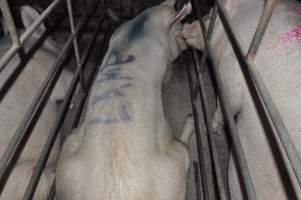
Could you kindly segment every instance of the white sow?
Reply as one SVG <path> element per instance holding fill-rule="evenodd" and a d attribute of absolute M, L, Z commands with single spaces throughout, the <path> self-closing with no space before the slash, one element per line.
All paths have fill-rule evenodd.
<path fill-rule="evenodd" d="M 276 147 L 276 142 L 273 138 L 273 132 L 269 130 L 265 135 L 264 128 L 258 117 L 263 113 L 257 113 L 232 49 L 223 29 L 221 22 L 217 20 L 212 38 L 213 51 L 218 59 L 219 67 L 227 93 L 230 98 L 231 108 L 233 115 L 237 117 L 236 124 L 253 181 L 256 193 L 259 200 L 270 200 L 301 199 L 301 191 L 294 177 L 292 178 L 293 184 L 290 184 L 289 175 L 292 175 L 292 169 L 287 170 L 282 162 Z M 301 111 L 301 22 L 301 6 L 299 2 L 293 1 L 284 1 L 280 0 L 274 11 L 272 18 L 255 59 L 256 68 L 262 77 L 276 104 L 293 141 L 297 148 L 298 152 L 301 152 Z M 253 0 L 226 0 L 225 5 L 236 33 L 240 37 L 243 50 L 246 53 L 250 44 L 265 2 Z M 228 170 L 230 194 L 232 199 L 246 199 L 243 196 L 242 183 L 238 178 L 238 171 L 231 153 Z M 199 48 L 203 48 L 202 40 L 196 39 L 198 35 L 202 38 L 199 23 L 186 24 L 183 33 L 188 44 Z M 223 120 L 220 113 L 217 110 L 214 120 L 215 128 L 220 129 L 223 125 Z"/>
<path fill-rule="evenodd" d="M 172 7 L 173 2 L 167 2 L 148 9 L 132 20 L 124 24 L 115 31 L 111 38 L 108 50 L 98 73 L 89 98 L 85 118 L 82 124 L 66 141 L 58 164 L 56 182 L 57 200 L 141 200 L 184 200 L 187 171 L 189 167 L 189 157 L 187 149 L 182 145 L 187 143 L 189 136 L 193 130 L 193 123 L 190 117 L 186 122 L 180 140 L 175 139 L 165 118 L 162 107 L 161 88 L 168 65 L 175 59 L 182 50 L 186 48 L 184 41 L 180 34 L 182 26 L 180 22 L 191 10 L 190 4 L 184 6 L 182 10 L 176 13 Z"/>

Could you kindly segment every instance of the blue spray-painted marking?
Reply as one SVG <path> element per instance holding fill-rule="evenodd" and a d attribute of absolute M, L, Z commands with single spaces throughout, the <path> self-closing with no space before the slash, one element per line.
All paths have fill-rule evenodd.
<path fill-rule="evenodd" d="M 95 84 L 100 84 L 104 82 L 110 81 L 121 80 L 133 80 L 133 78 L 131 77 L 124 76 L 120 77 L 109 77 L 111 78 L 106 77 L 98 80 L 96 80 Z"/>
<path fill-rule="evenodd" d="M 92 102 L 92 105 L 94 105 L 98 102 L 112 98 L 119 97 L 124 97 L 125 95 L 121 90 L 125 88 L 127 88 L 133 86 L 129 83 L 130 84 L 126 84 L 119 87 L 115 89 L 110 89 L 104 92 L 99 95 L 95 95 Z"/>
<path fill-rule="evenodd" d="M 101 72 L 108 67 L 112 66 L 121 65 L 127 64 L 132 62 L 136 59 L 135 56 L 131 55 L 127 55 L 125 56 L 120 53 L 120 52 L 116 50 L 112 50 L 109 57 L 108 58 L 106 64 L 100 69 L 100 73 Z"/>
<path fill-rule="evenodd" d="M 105 65 L 100 69 L 99 77 L 97 77 L 96 84 L 101 84 L 108 81 L 112 81 L 123 80 L 127 82 L 127 84 L 120 87 L 103 92 L 101 95 L 94 97 L 92 105 L 94 105 L 98 102 L 114 98 L 122 97 L 126 96 L 122 89 L 133 86 L 127 81 L 133 80 L 133 77 L 121 75 L 121 66 L 127 64 L 134 62 L 136 58 L 132 55 L 128 55 L 124 56 L 120 51 L 113 49 L 110 54 Z M 125 104 L 121 104 L 118 108 L 117 116 L 106 117 L 104 116 L 99 116 L 91 121 L 91 124 L 95 124 L 99 123 L 104 124 L 109 124 L 121 122 L 127 122 L 131 121 L 130 113 L 128 109 L 129 104 L 128 102 Z M 149 13 L 145 11 L 145 13 L 135 20 L 130 28 L 124 45 L 127 46 L 132 42 L 138 39 L 144 35 L 145 31 L 145 25 L 149 17 Z"/>
<path fill-rule="evenodd" d="M 121 105 L 119 111 L 120 120 L 126 122 L 127 122 L 131 120 L 131 117 L 130 117 L 128 109 L 126 105 Z"/>
<path fill-rule="evenodd" d="M 134 61 L 135 57 L 133 55 L 129 55 L 123 56 L 119 51 L 113 50 L 108 58 L 107 63 L 102 67 L 96 80 L 95 84 L 101 84 L 110 81 L 122 80 L 126 81 L 126 83 L 116 88 L 111 88 L 105 91 L 100 94 L 94 96 L 92 100 L 92 106 L 96 105 L 99 102 L 107 103 L 106 100 L 110 100 L 114 98 L 121 98 L 119 97 L 125 98 L 126 96 L 124 90 L 125 89 L 133 86 L 129 81 L 133 80 L 133 78 L 129 76 L 122 75 L 122 70 L 120 65 L 128 64 Z M 104 124 L 109 124 L 123 122 L 127 122 L 131 121 L 131 117 L 128 108 L 131 105 L 127 102 L 118 106 L 118 111 L 110 117 L 106 116 L 98 116 L 91 121 L 90 124 L 95 124 L 99 123 Z"/>
<path fill-rule="evenodd" d="M 135 20 L 130 29 L 128 33 L 128 43 L 130 43 L 136 40 L 144 35 L 145 28 L 144 27 L 149 17 L 149 13 L 148 12 L 144 12 L 140 17 Z"/>
<path fill-rule="evenodd" d="M 97 118 L 92 120 L 90 123 L 91 124 L 106 124 L 117 123 L 120 121 L 116 118 L 103 118 L 100 116 L 101 117 L 97 117 Z"/>

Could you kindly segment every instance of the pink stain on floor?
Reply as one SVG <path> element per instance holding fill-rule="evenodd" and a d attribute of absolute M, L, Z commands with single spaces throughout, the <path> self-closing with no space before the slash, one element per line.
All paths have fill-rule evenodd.
<path fill-rule="evenodd" d="M 291 30 L 280 37 L 280 43 L 284 44 L 292 42 L 297 42 L 301 44 L 301 25 L 296 25 L 296 26 L 291 29 Z"/>

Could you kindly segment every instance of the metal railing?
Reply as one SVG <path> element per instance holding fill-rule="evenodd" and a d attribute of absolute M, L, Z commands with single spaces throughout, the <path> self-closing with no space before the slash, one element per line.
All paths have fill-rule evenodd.
<path fill-rule="evenodd" d="M 18 159 L 25 144 L 21 142 L 30 135 L 33 128 L 37 122 L 56 83 L 63 69 L 65 60 L 67 56 L 72 50 L 73 46 L 77 63 L 77 69 L 73 77 L 55 122 L 52 127 L 34 170 L 29 184 L 23 199 L 32 199 L 42 173 L 44 169 L 51 151 L 52 147 L 61 128 L 76 88 L 80 81 L 81 94 L 87 95 L 87 90 L 90 86 L 93 79 L 94 73 L 87 77 L 87 83 L 85 82 L 83 70 L 87 62 L 103 23 L 106 15 L 107 5 L 107 0 L 100 4 L 100 0 L 96 0 L 90 3 L 89 7 L 75 26 L 73 17 L 71 0 L 66 0 L 71 30 L 70 36 L 52 66 L 45 79 L 41 85 L 31 103 L 8 145 L 0 161 L 0 197 L 5 185 L 5 184 L 15 164 L 14 160 Z M 7 64 L 19 50 L 23 48 L 25 42 L 38 27 L 62 0 L 54 0 L 31 26 L 19 37 L 18 33 L 6 0 L 0 0 L 0 6 L 5 22 L 8 26 L 9 33 L 13 44 L 0 61 L 0 74 Z M 81 57 L 79 50 L 78 43 L 83 33 L 83 28 L 88 24 L 91 17 L 97 9 L 103 11 L 99 19 L 92 38 Z M 1 92 L 0 101 L 3 99 L 7 91 L 0 87 Z M 108 34 L 102 40 L 102 45 L 105 45 Z M 52 189 L 48 199 L 54 198 Z M 94 71 L 96 70 L 97 66 L 95 66 Z M 10 75 L 14 76 L 15 72 Z"/>
<path fill-rule="evenodd" d="M 222 0 L 216 0 L 212 13 L 208 30 L 206 28 L 200 10 L 200 6 L 198 0 L 192 0 L 196 16 L 200 23 L 205 45 L 201 61 L 197 57 L 195 49 L 191 50 L 194 62 L 194 67 L 197 78 L 195 87 L 190 79 L 189 83 L 191 90 L 191 97 L 192 105 L 196 104 L 197 98 L 197 93 L 200 93 L 200 99 L 202 106 L 210 149 L 210 154 L 213 161 L 213 170 L 216 178 L 216 182 L 219 199 L 230 199 L 226 194 L 221 172 L 220 164 L 216 152 L 216 147 L 213 136 L 212 124 L 209 117 L 208 108 L 208 101 L 203 82 L 202 74 L 207 56 L 211 60 L 214 77 L 217 86 L 218 96 L 221 103 L 225 120 L 228 126 L 234 149 L 237 158 L 239 170 L 242 180 L 246 195 L 249 200 L 253 200 L 257 199 L 247 163 L 238 134 L 233 115 L 230 110 L 230 104 L 217 64 L 217 59 L 214 54 L 210 41 L 217 15 L 218 14 L 233 49 L 242 71 L 253 100 L 260 105 L 256 105 L 256 110 L 265 116 L 260 119 L 269 124 L 271 130 L 275 130 L 280 140 L 279 149 L 283 148 L 294 172 L 300 187 L 301 185 L 301 160 L 295 146 L 271 97 L 260 75 L 256 70 L 253 61 L 273 12 L 273 11 L 278 0 L 267 0 L 264 7 L 255 33 L 247 54 L 244 57 L 242 49 L 233 30 L 231 23 L 223 6 Z M 202 184 L 203 199 L 210 199 L 206 193 L 207 188 L 206 180 L 201 180 Z M 188 66 L 188 80 L 191 76 L 191 70 Z M 198 136 L 199 128 L 196 125 L 196 133 Z M 202 173 L 209 173 L 200 168 Z M 193 107 L 194 114 L 198 111 Z M 202 166 L 201 159 L 198 164 Z M 195 121 L 198 121 L 198 116 L 196 116 Z"/>

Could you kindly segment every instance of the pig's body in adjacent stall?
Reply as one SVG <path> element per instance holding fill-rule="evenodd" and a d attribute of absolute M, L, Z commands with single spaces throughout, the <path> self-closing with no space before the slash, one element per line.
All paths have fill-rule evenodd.
<path fill-rule="evenodd" d="M 1 73 L 0 78 L 1 92 L 4 91 L 4 86 L 12 72 L 17 69 L 23 68 L 22 72 L 18 77 L 5 96 L 1 99 L 0 110 L 0 156 L 3 155 L 18 126 L 23 118 L 40 86 L 55 60 L 55 58 L 58 54 L 61 46 L 53 40 L 47 38 L 43 44 L 34 54 L 28 63 L 24 63 L 17 55 L 12 59 Z M 24 193 L 40 154 L 43 146 L 48 136 L 51 127 L 54 123 L 57 116 L 57 100 L 62 100 L 72 75 L 71 72 L 64 71 L 43 111 L 39 120 L 27 142 L 14 169 L 13 169 L 1 195 L 1 199 L 21 199 Z M 46 199 L 47 194 L 54 178 L 54 166 L 59 154 L 61 141 L 59 137 L 56 143 L 51 154 L 45 171 L 42 175 L 38 188 L 36 192 L 35 199 Z M 35 10 L 28 6 L 23 6 L 21 9 L 22 19 L 25 27 L 29 27 L 33 21 L 37 19 L 39 15 Z M 26 42 L 24 48 L 26 53 L 34 45 L 45 31 L 43 23 Z M 8 36 L 1 38 L 0 44 L 1 50 L 1 55 L 7 52 L 10 45 Z"/>
<path fill-rule="evenodd" d="M 259 200 L 290 199 L 301 198 L 300 190 L 294 177 L 292 181 L 291 185 L 286 170 L 276 149 L 276 144 L 271 131 L 265 134 L 247 87 L 245 83 L 231 46 L 223 29 L 221 22 L 217 20 L 212 37 L 212 46 L 218 60 L 219 68 L 227 93 L 230 98 L 231 108 L 233 113 L 236 117 L 236 122 L 238 131 L 246 157 L 257 196 Z M 270 23 L 268 27 L 255 59 L 256 68 L 262 77 L 276 104 L 293 141 L 297 148 L 298 152 L 301 152 L 301 111 L 300 113 L 301 104 L 301 4 L 295 1 L 279 1 L 275 9 Z M 247 52 L 261 14 L 265 1 L 227 0 L 224 5 L 231 19 L 231 23 L 239 37 L 244 52 Z M 232 155 L 228 167 L 228 178 L 230 193 L 232 199 L 245 199 L 242 195 L 242 182 L 238 181 L 238 175 Z M 184 31 L 184 37 L 188 37 L 187 42 L 193 46 L 202 47 L 204 44 L 193 45 L 195 41 L 191 34 L 190 30 L 195 30 L 193 26 L 187 26 L 188 30 Z M 220 113 L 216 113 L 215 120 L 216 128 L 223 125 Z M 289 169 L 291 175 L 293 175 L 291 169 Z"/>

